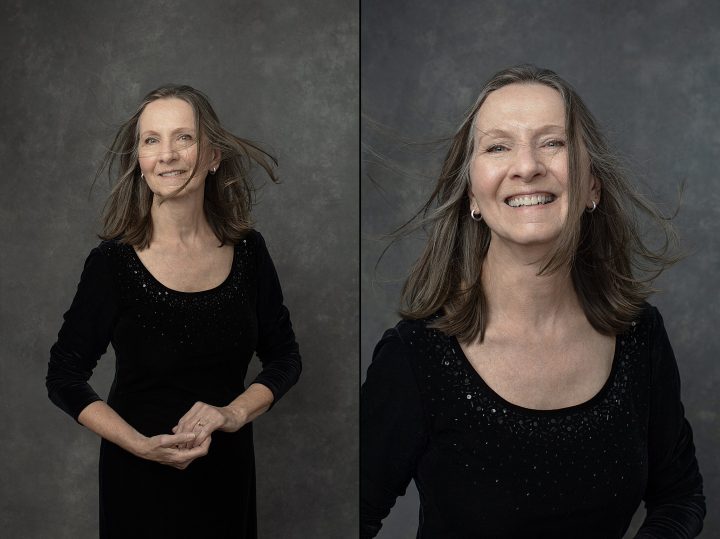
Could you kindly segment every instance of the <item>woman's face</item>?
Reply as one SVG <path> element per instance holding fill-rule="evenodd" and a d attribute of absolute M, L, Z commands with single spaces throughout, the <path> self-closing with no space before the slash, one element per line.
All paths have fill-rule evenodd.
<path fill-rule="evenodd" d="M 197 172 L 179 196 L 187 195 L 202 190 L 208 169 L 218 164 L 214 159 L 217 153 L 207 148 L 200 148 L 197 142 L 194 112 L 192 106 L 184 100 L 176 98 L 162 98 L 149 103 L 140 115 L 138 124 L 139 132 L 138 152 L 140 168 L 151 191 L 156 194 L 166 196 L 171 194 L 186 182 L 197 162 Z"/>
<path fill-rule="evenodd" d="M 568 153 L 563 100 L 557 91 L 545 85 L 534 83 L 507 85 L 489 94 L 476 116 L 474 150 L 470 168 L 470 193 L 471 209 L 479 211 L 491 231 L 491 242 L 534 247 L 551 244 L 559 235 L 568 213 Z M 590 176 L 588 159 L 585 154 L 581 159 L 585 171 L 579 179 L 581 198 L 587 207 L 592 207 L 592 201 L 599 202 L 599 184 Z"/>

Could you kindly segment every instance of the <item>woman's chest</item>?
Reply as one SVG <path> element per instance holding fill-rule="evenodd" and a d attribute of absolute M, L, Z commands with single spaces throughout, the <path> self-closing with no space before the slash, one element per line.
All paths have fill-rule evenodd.
<path fill-rule="evenodd" d="M 221 284 L 211 289 L 193 293 L 180 292 L 166 287 L 131 252 L 118 264 L 119 313 L 113 337 L 113 344 L 119 357 L 127 361 L 161 369 L 170 361 L 175 365 L 187 363 L 220 361 L 229 356 L 251 356 L 255 346 L 258 332 L 256 311 L 257 295 L 254 267 L 242 253 L 236 256 L 229 274 Z"/>
<path fill-rule="evenodd" d="M 223 283 L 228 277 L 232 270 L 234 250 L 232 246 L 227 245 L 219 248 L 215 247 L 194 251 L 173 252 L 166 250 L 158 250 L 148 249 L 135 253 L 143 266 L 157 281 L 170 290 L 192 293 L 214 289 Z"/>
<path fill-rule="evenodd" d="M 629 520 L 644 490 L 647 477 L 647 434 L 649 377 L 642 356 L 641 344 L 636 336 L 619 337 L 615 364 L 604 386 L 588 401 L 558 410 L 531 410 L 512 404 L 493 391 L 470 365 L 459 347 L 445 337 L 438 337 L 427 342 L 435 353 L 415 364 L 428 426 L 428 444 L 417 465 L 417 480 L 426 500 L 446 522 L 464 522 L 476 529 L 499 531 L 510 524 L 540 529 L 545 523 L 578 519 L 603 525 L 603 515 L 624 513 Z M 606 537 L 619 536 L 608 527 Z"/>
<path fill-rule="evenodd" d="M 512 336 L 501 339 L 486 338 L 484 342 L 461 347 L 471 367 L 493 391 L 509 402 L 529 409 L 559 409 L 586 402 L 599 392 L 606 383 L 611 373 L 616 345 L 615 337 L 592 335 L 568 339 L 553 340 L 523 336 Z"/>

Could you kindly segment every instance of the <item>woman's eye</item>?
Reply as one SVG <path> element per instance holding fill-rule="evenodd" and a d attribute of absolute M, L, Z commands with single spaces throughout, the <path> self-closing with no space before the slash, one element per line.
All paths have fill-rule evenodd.
<path fill-rule="evenodd" d="M 558 139 L 554 139 L 549 141 L 545 145 L 552 148 L 557 148 L 564 147 L 565 145 L 565 141 L 563 140 Z"/>
<path fill-rule="evenodd" d="M 182 134 L 184 135 L 180 135 L 179 140 L 188 141 L 192 140 L 192 136 L 187 134 Z"/>
<path fill-rule="evenodd" d="M 144 139 L 144 144 L 149 145 L 149 144 L 153 144 L 157 142 L 157 139 L 152 137 L 151 137 Z"/>
<path fill-rule="evenodd" d="M 500 145 L 493 145 L 489 147 L 485 150 L 489 153 L 500 153 L 504 151 L 505 151 L 505 147 Z"/>

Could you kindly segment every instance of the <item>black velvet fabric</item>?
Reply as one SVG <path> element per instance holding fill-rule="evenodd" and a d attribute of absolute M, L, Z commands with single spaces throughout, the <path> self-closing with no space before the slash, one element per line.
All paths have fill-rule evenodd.
<path fill-rule="evenodd" d="M 271 389 L 275 403 L 296 382 L 302 369 L 297 345 L 273 263 L 261 235 L 254 230 L 235 246 L 232 268 L 224 283 L 210 290 L 194 293 L 178 292 L 165 287 L 143 266 L 132 247 L 118 242 L 102 242 L 88 257 L 74 299 L 51 351 L 46 382 L 50 399 L 75 419 L 88 404 L 100 399 L 87 382 L 98 360 L 111 342 L 116 354 L 116 374 L 107 402 L 132 426 L 145 435 L 169 434 L 178 421 L 197 400 L 216 406 L 225 406 L 245 390 L 244 379 L 254 351 L 262 362 L 262 370 L 255 380 Z M 251 423 L 234 433 L 214 432 L 208 455 L 195 461 L 185 471 L 140 459 L 104 439 L 100 446 L 100 537 L 179 537 L 256 538 L 255 474 Z"/>
<path fill-rule="evenodd" d="M 418 539 L 549 538 L 622 539 L 641 500 L 645 500 L 648 514 L 637 538 L 690 538 L 699 535 L 706 509 L 691 429 L 684 416 L 677 365 L 659 312 L 649 305 L 627 333 L 617 336 L 612 371 L 603 388 L 587 402 L 558 410 L 530 410 L 505 401 L 490 388 L 470 365 L 456 339 L 428 327 L 429 320 L 403 321 L 386 333 L 376 348 L 361 394 L 361 538 L 375 537 L 398 496 L 403 495 L 411 479 L 415 481 L 421 500 Z"/>

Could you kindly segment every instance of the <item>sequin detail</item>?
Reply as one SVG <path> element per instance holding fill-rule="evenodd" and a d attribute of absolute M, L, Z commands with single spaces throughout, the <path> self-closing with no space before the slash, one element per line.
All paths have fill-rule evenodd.
<path fill-rule="evenodd" d="M 532 410 L 510 404 L 493 392 L 471 366 L 454 338 L 416 322 L 409 324 L 400 334 L 415 354 L 415 370 L 426 411 L 429 428 L 429 446 L 419 466 L 417 481 L 423 495 L 434 503 L 445 516 L 453 516 L 473 529 L 491 529 L 492 524 L 519 515 L 527 522 L 563 516 L 568 511 L 582 514 L 583 508 L 595 510 L 599 507 L 631 507 L 630 516 L 640 499 L 647 479 L 647 431 L 649 362 L 643 360 L 649 336 L 647 326 L 635 324 L 616 340 L 616 351 L 610 376 L 601 391 L 586 403 L 560 410 Z M 447 506 L 441 496 L 435 497 L 428 486 L 438 482 L 439 473 L 443 484 L 452 485 L 454 499 L 468 499 L 476 509 Z M 584 495 L 577 495 L 580 485 Z"/>
<path fill-rule="evenodd" d="M 247 348 L 255 342 L 257 327 L 253 315 L 255 299 L 254 273 L 255 245 L 243 239 L 234 248 L 234 257 L 229 275 L 220 285 L 209 290 L 197 292 L 182 292 L 169 289 L 156 280 L 142 263 L 131 246 L 114 242 L 107 242 L 102 246 L 115 260 L 120 300 L 124 310 L 123 324 L 132 324 L 134 328 L 120 327 L 120 331 L 129 331 L 138 335 L 141 340 L 147 334 L 148 341 L 176 354 L 178 359 L 189 358 L 205 358 L 222 353 L 229 347 Z"/>

